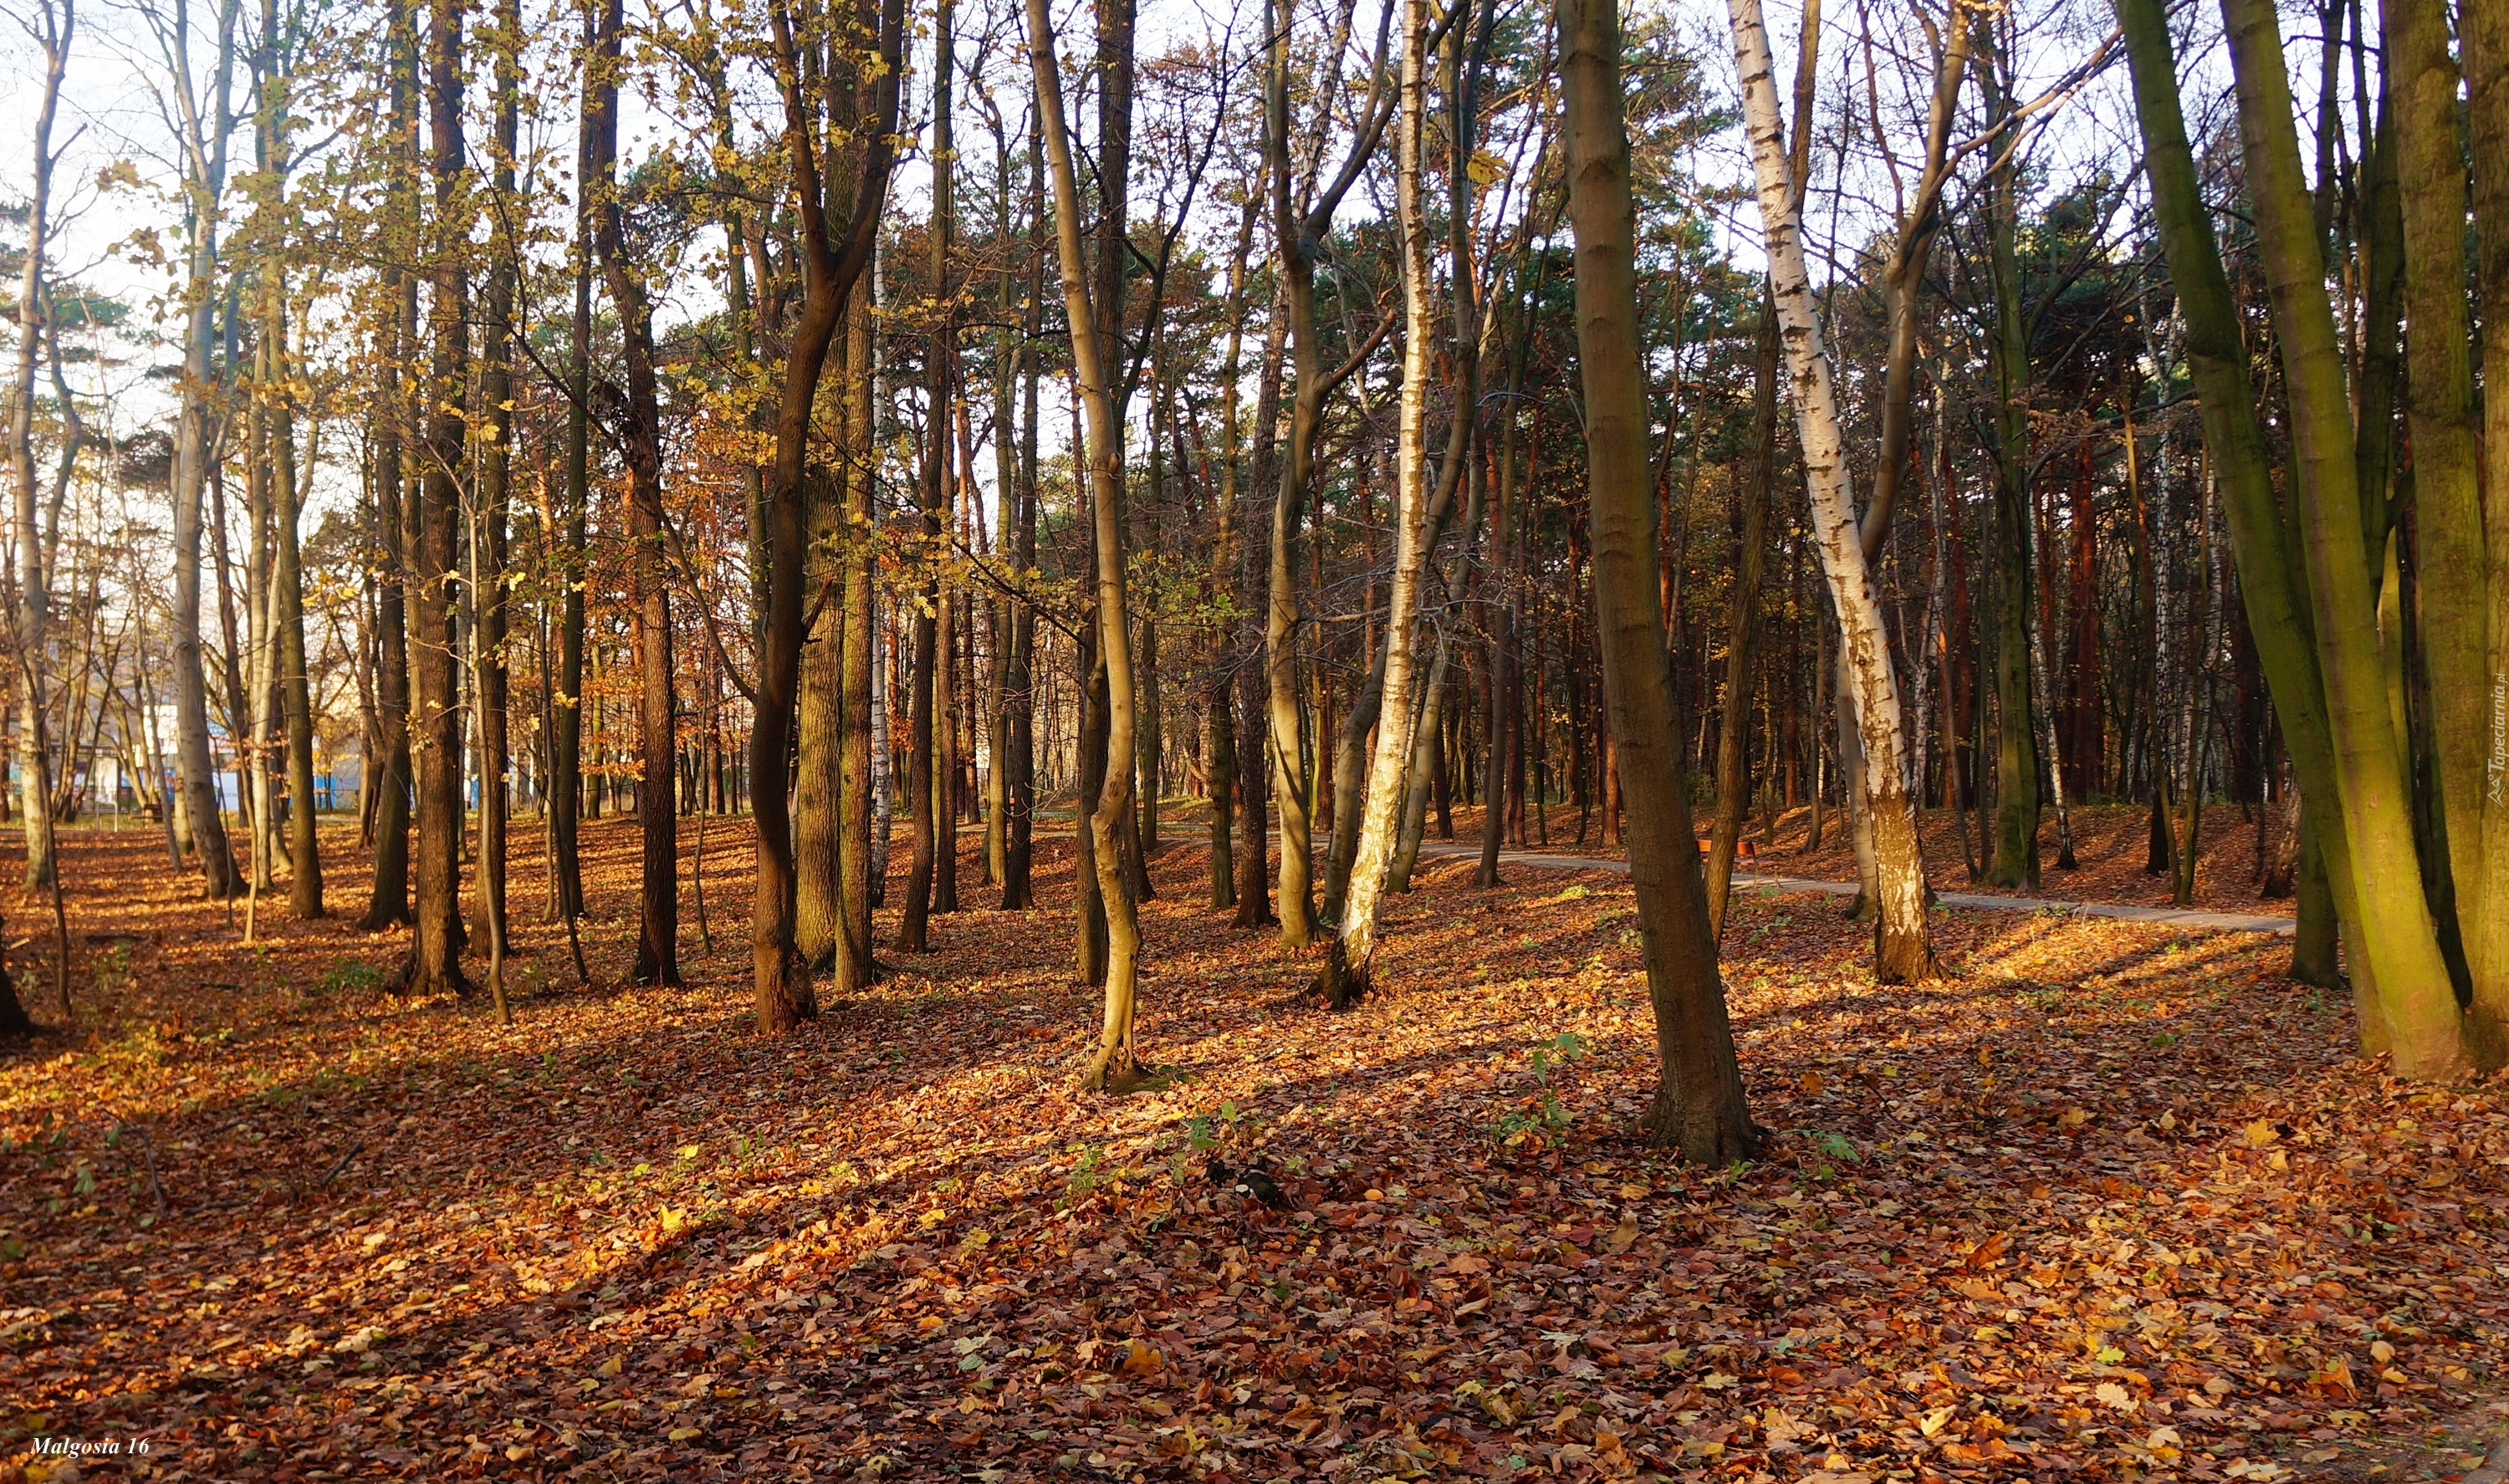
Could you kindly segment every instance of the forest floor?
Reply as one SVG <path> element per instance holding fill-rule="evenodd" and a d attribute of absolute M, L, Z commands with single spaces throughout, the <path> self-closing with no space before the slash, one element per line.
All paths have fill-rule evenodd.
<path fill-rule="evenodd" d="M 2402 1087 L 2355 1056 L 2348 1003 L 2281 979 L 2287 944 L 2113 920 L 1951 909 L 1933 919 L 1953 979 L 1918 988 L 1875 987 L 1864 936 L 1825 900 L 1742 891 L 1726 946 L 1735 1037 L 1768 1157 L 1737 1169 L 1691 1169 L 1629 1136 L 1656 1068 L 1627 879 L 1602 872 L 1528 872 L 1479 893 L 1464 861 L 1431 860 L 1389 909 L 1376 998 L 1332 1017 L 1303 994 L 1314 962 L 1204 909 L 1200 846 L 1172 842 L 1154 861 L 1141 1048 L 1167 1075 L 1122 1099 L 1072 1090 L 1097 1029 L 1097 996 L 1069 983 L 1068 851 L 1041 843 L 1041 914 L 971 910 L 935 919 L 936 948 L 785 1042 L 748 1034 L 745 822 L 708 826 L 709 953 L 688 911 L 684 989 L 619 988 L 634 941 L 631 823 L 590 827 L 590 987 L 578 987 L 561 934 L 543 923 L 536 831 L 518 830 L 514 1027 L 468 1002 L 389 997 L 382 978 L 407 941 L 264 912 L 248 948 L 223 908 L 195 902 L 148 835 L 67 835 L 76 1020 L 0 1066 L 0 1481 L 304 1479 L 2383 1479 L 2458 1477 L 2509 1430 L 2509 1101 L 2500 1090 Z M 13 890 L 11 956 L 38 1009 L 50 1003 L 35 905 Z M 334 910 L 363 906 L 363 872 L 344 832 L 327 861 Z M 1250 1201 L 1208 1164 L 1270 1174 L 1283 1208 Z M 61 1442 L 125 1450 L 61 1466 Z M 985 904 L 968 838 L 963 900 Z"/>
<path fill-rule="evenodd" d="M 2039 898 L 2161 908 L 2172 906 L 2169 876 L 2148 872 L 2150 814 L 2147 804 L 2076 804 L 2071 811 L 2078 866 L 2071 871 L 2058 867 L 2058 828 L 2052 808 L 2043 814 L 2040 834 L 2043 874 L 2039 892 L 2006 891 L 1969 880 L 1958 814 L 1935 808 L 1921 814 L 1921 841 L 1930 883 L 1937 892 Z M 2256 865 L 2259 841 L 2256 816 L 2233 805 L 2211 805 L 2201 814 L 2194 909 L 2290 918 L 2296 909 L 2291 898 L 2262 898 Z M 1743 834 L 1759 852 L 1757 863 L 1743 868 L 1806 878 L 1852 882 L 1855 875 L 1852 845 L 1838 810 L 1827 811 L 1819 849 L 1810 849 L 1812 818 L 1808 807 L 1782 812 L 1772 835 L 1762 814 L 1751 815 Z M 1527 845 L 1507 847 L 1531 853 L 1617 859 L 1625 853 L 1619 845 L 1603 845 L 1598 822 L 1591 816 L 1581 839 L 1575 807 L 1554 803 L 1548 810 L 1547 843 L 1532 823 Z M 1483 812 L 1475 805 L 1451 810 L 1455 841 L 1478 844 Z M 1968 851 L 1982 855 L 1973 817 L 1968 823 Z M 1709 821 L 1702 810 L 1693 820 L 1703 836 Z"/>

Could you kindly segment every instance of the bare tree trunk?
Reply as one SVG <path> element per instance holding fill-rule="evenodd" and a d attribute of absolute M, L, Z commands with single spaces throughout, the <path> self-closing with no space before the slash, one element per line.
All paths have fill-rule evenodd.
<path fill-rule="evenodd" d="M 467 251 L 469 222 L 455 217 L 466 162 L 462 108 L 462 11 L 458 0 L 431 0 L 425 58 L 430 130 L 427 165 L 436 187 L 429 248 L 431 351 L 425 391 L 428 450 L 409 541 L 412 549 L 413 661 L 417 824 L 414 938 L 398 985 L 410 994 L 468 993 L 471 987 L 459 965 L 463 945 L 460 875 L 465 812 L 461 796 L 462 714 L 453 618 L 461 496 L 456 474 L 466 466 L 469 362 Z"/>
<path fill-rule="evenodd" d="M 1881 915 L 1877 930 L 1876 973 L 1884 983 L 1914 983 L 1937 973 L 1926 927 L 1927 890 L 1912 801 L 1907 794 L 1897 686 L 1879 600 L 1866 563 L 1843 450 L 1831 370 L 1804 262 L 1799 211 L 1782 144 L 1767 39 L 1757 0 L 1729 0 L 1762 216 L 1771 258 L 1772 289 L 1794 384 L 1793 394 L 1817 543 L 1841 627 L 1865 771 L 1864 786 L 1878 858 Z"/>
<path fill-rule="evenodd" d="M 16 546 L 18 600 L 12 642 L 19 657 L 19 777 L 26 856 L 23 882 L 28 890 L 50 889 L 57 874 L 53 853 L 50 759 L 44 744 L 46 649 L 49 610 L 46 543 L 37 517 L 38 493 L 33 431 L 35 389 L 46 295 L 44 262 L 49 246 L 51 189 L 56 161 L 52 136 L 76 24 L 75 0 L 37 0 L 25 26 L 44 56 L 44 83 L 34 130 L 31 189 L 25 204 L 23 254 L 16 311 L 19 343 L 10 412 L 10 455 L 15 496 L 13 538 Z M 31 1029 L 12 991 L 0 1005 L 0 1036 Z"/>
<path fill-rule="evenodd" d="M 843 90 L 828 79 L 843 123 L 864 125 L 851 216 L 841 239 L 831 234 L 816 145 L 820 112 L 805 96 L 792 16 L 779 0 L 768 14 L 798 220 L 804 289 L 775 421 L 775 463 L 765 500 L 768 536 L 768 607 L 761 648 L 751 760 L 757 860 L 752 920 L 753 974 L 760 1034 L 784 1034 L 817 1014 L 815 995 L 794 962 L 794 867 L 787 781 L 804 630 L 805 478 L 812 409 L 830 347 L 855 283 L 872 260 L 893 155 L 904 28 L 903 0 L 880 0 L 876 30 L 880 64 Z M 869 21 L 868 3 L 856 11 L 858 22 Z"/>
<path fill-rule="evenodd" d="M 1635 286 L 1634 216 L 1620 73 L 1621 34 L 1614 0 L 1561 0 L 1557 7 L 1568 155 L 1569 211 L 1576 237 L 1575 281 L 1580 371 L 1587 424 L 1588 476 L 1598 646 L 1629 817 L 1629 851 L 1663 1079 L 1644 1125 L 1653 1141 L 1677 1148 L 1694 1165 L 1713 1169 L 1757 1156 L 1762 1135 L 1749 1117 L 1728 1022 L 1704 886 L 1683 787 L 1658 576 L 1658 553 Z"/>
<path fill-rule="evenodd" d="M 243 891 L 224 828 L 208 736 L 206 677 L 202 649 L 200 574 L 205 502 L 213 442 L 216 283 L 220 262 L 216 226 L 225 185 L 237 0 L 220 0 L 217 51 L 206 119 L 186 89 L 180 94 L 185 109 L 182 170 L 191 243 L 187 265 L 185 365 L 172 472 L 174 571 L 171 642 L 177 759 L 187 819 L 206 893 L 212 900 L 231 898 Z"/>
<path fill-rule="evenodd" d="M 1711 939 L 1721 942 L 1736 854 L 1748 805 L 1747 736 L 1755 683 L 1752 651 L 1756 638 L 1768 513 L 1777 463 L 1777 427 L 1779 338 L 1774 306 L 1764 300 L 1754 371 L 1753 454 L 1739 495 L 1744 508 L 1738 537 L 1739 568 L 1730 597 L 1725 675 L 1716 756 L 1715 800 L 1705 879 Z"/>
<path fill-rule="evenodd" d="M 2481 445 L 2490 614 L 2483 725 L 2481 911 L 2459 914 L 2468 929 L 2466 948 L 2478 995 L 2489 996 L 2509 977 L 2509 618 L 2500 609 L 2509 599 L 2509 7 L 2465 5 L 2458 7 L 2458 26 L 2468 92 L 2467 121 L 2476 253 L 2477 313 L 2483 326 L 2483 383 Z"/>
<path fill-rule="evenodd" d="M 511 1013 L 505 977 L 508 859 L 509 684 L 506 648 L 508 624 L 506 575 L 512 461 L 512 338 L 519 246 L 502 228 L 491 241 L 497 255 L 488 279 L 480 386 L 482 444 L 472 547 L 473 658 L 478 718 L 480 799 L 479 915 L 488 940 L 488 986 L 500 1020 L 511 1023 Z M 499 0 L 494 66 L 496 88 L 492 187 L 501 204 L 513 201 L 519 141 L 521 34 L 519 0 Z"/>
<path fill-rule="evenodd" d="M 1401 75 L 1396 134 L 1396 228 L 1400 241 L 1405 332 L 1398 419 L 1393 554 L 1377 705 L 1378 723 L 1364 798 L 1340 800 L 1336 807 L 1357 820 L 1357 843 L 1346 896 L 1316 984 L 1329 1006 L 1337 1010 L 1354 1005 L 1370 987 L 1380 909 L 1405 795 L 1404 778 L 1411 762 L 1416 633 L 1421 583 L 1433 531 L 1426 435 L 1431 369 L 1437 332 L 1424 175 L 1428 110 L 1428 0 L 1404 0 Z M 1358 719 L 1366 708 L 1354 706 L 1352 725 L 1365 733 Z M 1455 416 L 1463 422 L 1470 409 L 1458 405 Z"/>
<path fill-rule="evenodd" d="M 1142 1066 L 1133 1046 L 1141 937 L 1130 881 L 1120 860 L 1119 832 L 1132 807 L 1131 759 L 1135 724 L 1135 689 L 1130 651 L 1121 515 L 1122 467 L 1105 349 L 1084 268 L 1078 188 L 1046 0 L 1028 0 L 1028 38 L 1052 181 L 1057 246 L 1077 388 L 1087 421 L 1091 514 L 1096 534 L 1097 642 L 1107 678 L 1105 775 L 1095 798 L 1084 799 L 1099 892 L 1107 919 L 1108 954 L 1101 1046 L 1084 1082 L 1088 1088 L 1118 1092 L 1139 1080 Z M 1130 7 L 1125 6 L 1114 37 L 1102 33 L 1101 52 L 1115 54 L 1128 100 L 1132 34 Z"/>

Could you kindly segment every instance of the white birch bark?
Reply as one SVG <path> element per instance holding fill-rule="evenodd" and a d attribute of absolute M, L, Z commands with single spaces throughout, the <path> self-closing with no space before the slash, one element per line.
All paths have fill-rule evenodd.
<path fill-rule="evenodd" d="M 1394 560 L 1389 581 L 1384 682 L 1351 879 L 1321 983 L 1335 1007 L 1348 1004 L 1367 987 L 1383 893 L 1397 837 L 1413 746 L 1415 641 L 1430 493 L 1426 444 L 1427 404 L 1437 328 L 1422 174 L 1426 142 L 1428 13 L 1426 0 L 1403 0 L 1403 45 L 1397 123 L 1397 222 L 1401 244 L 1405 330 L 1398 419 Z"/>
<path fill-rule="evenodd" d="M 1862 548 L 1851 479 L 1843 449 L 1835 385 L 1804 257 L 1798 199 L 1792 187 L 1760 0 L 1728 0 L 1730 17 L 1775 300 L 1785 352 L 1812 509 L 1812 525 L 1840 625 L 1844 668 L 1863 755 L 1863 794 L 1876 834 L 1882 928 L 1878 969 L 1886 980 L 1929 977 L 1933 966 L 1925 943 L 1926 887 L 1908 794 L 1899 700 L 1882 611 Z"/>

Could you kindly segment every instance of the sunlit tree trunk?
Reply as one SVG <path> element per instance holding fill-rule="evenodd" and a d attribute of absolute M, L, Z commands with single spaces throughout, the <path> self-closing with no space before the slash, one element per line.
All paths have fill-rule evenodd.
<path fill-rule="evenodd" d="M 2276 16 L 2265 0 L 2223 0 L 2239 109 L 2242 153 L 2257 212 L 2258 248 L 2268 286 L 2291 417 L 2297 501 L 2342 811 L 2362 931 L 2359 935 L 2399 1073 L 2421 1079 L 2454 1079 L 2471 1067 L 2472 1057 L 2432 922 L 2414 844 L 2404 748 L 2388 693 L 2369 565 L 2354 534 L 2365 530 L 2350 411 L 2320 253 L 2301 178 L 2293 108 Z"/>
<path fill-rule="evenodd" d="M 2117 0 L 2161 239 L 2187 328 L 2187 347 L 2236 555 L 2250 622 L 2303 795 L 2318 804 L 2309 823 L 2344 930 L 2365 1049 L 2392 1051 L 2406 1075 L 2453 1078 L 2470 1065 L 2462 1026 L 2422 895 L 2375 617 L 2351 420 L 2313 225 L 2302 186 L 2279 37 L 2270 8 L 2251 0 L 2223 0 L 2237 81 L 2243 145 L 2289 396 L 2294 436 L 2293 521 L 2283 519 L 2255 408 L 2242 327 L 2198 183 L 2183 117 L 2166 13 L 2160 0 Z"/>
<path fill-rule="evenodd" d="M 866 4 L 855 16 L 864 32 L 876 37 L 878 58 L 860 57 L 849 70 L 858 81 L 846 87 L 826 79 L 838 124 L 862 140 L 851 216 L 837 237 L 828 216 L 817 141 L 820 122 L 816 103 L 806 95 L 792 16 L 779 0 L 768 16 L 797 218 L 803 288 L 775 421 L 775 460 L 765 500 L 768 540 L 768 610 L 764 627 L 750 756 L 757 860 L 752 913 L 753 979 L 760 1034 L 786 1034 L 818 1012 L 806 974 L 799 972 L 794 948 L 794 867 L 787 781 L 805 622 L 805 484 L 813 407 L 833 338 L 843 322 L 846 300 L 873 257 L 893 154 L 904 24 L 903 0 L 880 0 L 875 29 Z"/>
<path fill-rule="evenodd" d="M 511 1021 L 504 966 L 507 948 L 506 898 L 508 866 L 509 681 L 506 646 L 508 615 L 506 575 L 512 470 L 513 335 L 519 245 L 503 226 L 491 239 L 494 258 L 487 280 L 480 377 L 479 468 L 472 544 L 473 650 L 479 748 L 479 917 L 488 945 L 488 986 L 500 1019 Z M 493 45 L 496 94 L 491 186 L 497 201 L 510 210 L 516 192 L 519 139 L 521 25 L 519 0 L 499 0 Z"/>
<path fill-rule="evenodd" d="M 460 212 L 466 165 L 461 68 L 463 10 L 457 0 L 431 0 L 424 59 L 429 130 L 426 165 L 434 184 L 428 246 L 430 353 L 425 388 L 426 463 L 418 482 L 415 526 L 405 534 L 411 550 L 413 722 L 417 804 L 414 936 L 399 987 L 416 995 L 470 990 L 459 962 L 464 946 L 460 881 L 465 814 L 462 797 L 462 709 L 453 619 L 462 498 L 458 480 L 466 465 L 469 374 L 468 217 Z"/>
<path fill-rule="evenodd" d="M 189 831 L 206 893 L 213 901 L 243 892 L 223 822 L 208 735 L 207 695 L 201 631 L 201 570 L 206 501 L 214 429 L 217 284 L 219 271 L 218 217 L 224 193 L 231 119 L 230 92 L 238 0 L 221 0 L 211 87 L 206 100 L 194 100 L 188 88 L 177 91 L 182 108 L 182 181 L 190 247 L 186 262 L 184 367 L 172 469 L 174 564 L 171 641 L 177 764 Z"/>
<path fill-rule="evenodd" d="M 1119 832 L 1132 807 L 1129 760 L 1133 753 L 1135 690 L 1130 652 L 1120 502 L 1123 473 L 1105 353 L 1085 270 L 1080 219 L 1081 204 L 1046 0 L 1027 0 L 1028 39 L 1052 185 L 1057 249 L 1077 390 L 1087 421 L 1088 474 L 1095 539 L 1096 629 L 1099 652 L 1107 677 L 1105 757 L 1110 761 L 1095 798 L 1083 798 L 1094 856 L 1092 863 L 1107 922 L 1108 947 L 1101 1045 L 1083 1081 L 1092 1089 L 1120 1090 L 1139 1080 L 1142 1066 L 1134 1043 L 1141 938 L 1131 884 L 1120 861 Z M 1131 46 L 1130 6 L 1124 6 L 1116 43 L 1128 67 Z M 1102 30 L 1102 52 L 1111 49 Z"/>
<path fill-rule="evenodd" d="M 1864 555 L 1844 451 L 1831 369 L 1810 285 L 1800 234 L 1800 204 L 1792 188 L 1758 0 L 1728 0 L 1761 210 L 1771 262 L 1772 288 L 1793 384 L 1792 390 L 1817 545 L 1840 624 L 1864 766 L 1864 796 L 1872 824 L 1880 878 L 1875 973 L 1886 983 L 1929 980 L 1937 973 L 1926 927 L 1927 889 L 1903 759 L 1903 732 L 1896 682 L 1880 604 Z M 1615 727 L 1627 746 L 1629 728 Z"/>
<path fill-rule="evenodd" d="M 2407 369 L 2404 402 L 2411 441 L 2420 705 L 2430 761 L 2424 783 L 2433 795 L 2423 860 L 2443 949 L 2462 954 L 2469 989 L 2485 1017 L 2509 1033 L 2509 965 L 2495 965 L 2480 947 L 2491 916 L 2509 911 L 2509 903 L 2487 895 L 2486 822 L 2493 704 L 2492 627 L 2509 621 L 2498 611 L 2509 591 L 2491 586 L 2482 482 L 2483 433 L 2474 382 L 2474 324 L 2467 288 L 2467 156 L 2461 144 L 2460 71 L 2451 52 L 2451 7 L 2446 0 L 2383 0 L 2381 12 L 2395 130 L 2402 224 Z M 2509 509 L 2509 491 L 2493 491 L 2495 525 Z M 2509 327 L 2494 319 L 2486 325 L 2488 339 L 2509 337 Z M 2494 400 L 2509 393 L 2495 381 Z"/>
<path fill-rule="evenodd" d="M 1419 598 L 1430 537 L 1431 492 L 1426 437 L 1429 392 L 1437 333 L 1424 174 L 1428 121 L 1428 0 L 1403 0 L 1402 55 L 1396 132 L 1396 208 L 1405 328 L 1397 431 L 1392 560 L 1375 736 L 1364 799 L 1337 799 L 1337 811 L 1356 818 L 1357 840 L 1348 887 L 1316 984 L 1329 1007 L 1344 1010 L 1370 989 L 1380 909 L 1405 793 L 1404 780 L 1412 757 L 1413 692 Z M 1354 707 L 1353 725 L 1364 734 L 1360 707 Z"/>
<path fill-rule="evenodd" d="M 44 79 L 33 133 L 31 188 L 24 204 L 22 254 L 16 313 L 18 343 L 9 424 L 18 591 L 13 639 L 19 657 L 20 799 L 25 846 L 24 885 L 30 890 L 48 889 L 55 881 L 49 756 L 45 745 L 45 661 L 49 611 L 46 546 L 37 517 L 38 492 L 33 431 L 35 392 L 45 300 L 45 258 L 50 246 L 51 193 L 56 159 L 52 139 L 76 23 L 74 0 L 39 0 L 25 26 L 44 56 Z M 0 1004 L 0 1036 L 29 1028 L 12 991 Z"/>

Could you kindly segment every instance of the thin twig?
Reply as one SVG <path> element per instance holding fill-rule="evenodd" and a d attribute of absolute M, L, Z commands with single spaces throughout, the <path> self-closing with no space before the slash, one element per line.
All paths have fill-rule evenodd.
<path fill-rule="evenodd" d="M 360 1139 L 354 1142 L 325 1172 L 313 1188 L 318 1191 L 326 1188 L 332 1181 L 362 1149 L 364 1140 Z"/>

